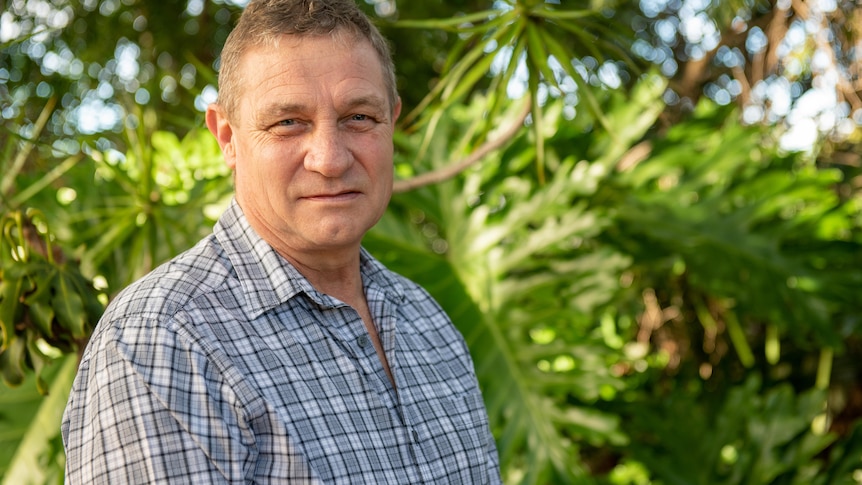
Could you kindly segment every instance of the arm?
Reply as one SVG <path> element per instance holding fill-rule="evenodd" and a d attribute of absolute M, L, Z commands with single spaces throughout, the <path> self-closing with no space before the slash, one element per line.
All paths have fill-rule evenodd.
<path fill-rule="evenodd" d="M 82 362 L 69 399 L 62 426 L 63 439 L 67 454 L 66 484 L 129 483 L 225 483 L 243 481 L 245 467 L 255 459 L 247 445 L 252 439 L 239 434 L 239 425 L 230 430 L 229 423 L 237 418 L 238 413 L 227 413 L 232 395 L 211 395 L 228 387 L 207 381 L 208 364 L 201 353 L 176 345 L 177 338 L 165 340 L 164 327 L 150 328 L 140 324 L 124 334 L 116 327 L 108 327 L 94 337 Z"/>

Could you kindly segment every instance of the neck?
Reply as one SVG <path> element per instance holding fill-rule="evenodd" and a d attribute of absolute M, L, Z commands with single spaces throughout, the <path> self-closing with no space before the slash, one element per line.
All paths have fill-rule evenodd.
<path fill-rule="evenodd" d="M 333 297 L 355 308 L 364 305 L 365 298 L 360 269 L 359 253 L 358 248 L 353 258 L 335 263 L 332 258 L 328 256 L 320 258 L 308 257 L 304 255 L 296 255 L 275 249 L 294 266 L 311 284 L 316 290 Z"/>
<path fill-rule="evenodd" d="M 287 239 L 282 237 L 252 211 L 245 211 L 246 217 L 252 228 L 283 257 L 295 267 L 312 285 L 318 291 L 336 298 L 356 308 L 366 305 L 360 270 L 360 241 L 350 245 L 327 247 L 305 247 L 309 244 L 293 244 Z"/>

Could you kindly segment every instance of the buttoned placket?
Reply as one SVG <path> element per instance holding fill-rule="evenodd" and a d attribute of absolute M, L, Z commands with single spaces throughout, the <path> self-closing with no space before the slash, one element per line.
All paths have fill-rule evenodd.
<path fill-rule="evenodd" d="M 369 285 L 366 291 L 366 296 L 370 312 L 374 321 L 395 382 L 399 389 L 407 384 L 400 378 L 398 365 L 397 344 L 397 330 L 399 321 L 397 309 L 399 304 L 398 297 L 381 289 L 375 285 Z M 418 430 L 419 419 L 405 402 L 409 402 L 402 399 L 402 393 L 397 389 L 393 395 L 397 412 L 404 427 L 406 440 L 415 472 L 419 481 L 413 483 L 426 483 L 429 471 L 422 463 L 420 457 L 424 455 L 422 448 L 421 436 Z M 410 392 L 406 388 L 404 392 Z"/>
<path fill-rule="evenodd" d="M 328 329 L 330 333 L 341 345 L 348 355 L 353 357 L 366 376 L 371 379 L 371 387 L 377 391 L 381 400 L 403 425 L 405 443 L 409 452 L 416 480 L 411 480 L 411 483 L 427 483 L 432 473 L 423 459 L 422 438 L 419 425 L 421 421 L 414 411 L 407 404 L 411 401 L 402 399 L 400 393 L 392 387 L 360 316 L 358 312 L 351 307 L 331 297 L 320 294 L 308 297 L 314 301 L 318 311 L 324 314 L 319 316 L 321 326 Z M 396 385 L 406 385 L 399 377 L 397 350 L 397 304 L 387 292 L 372 285 L 366 292 L 367 303 L 392 372 Z M 326 311 L 337 313 L 329 319 L 325 315 Z M 339 325 L 333 325 L 327 320 L 345 322 Z"/>

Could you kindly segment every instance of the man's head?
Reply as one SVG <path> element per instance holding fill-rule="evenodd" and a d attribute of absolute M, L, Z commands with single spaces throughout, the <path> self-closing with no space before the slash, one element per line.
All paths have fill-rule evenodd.
<path fill-rule="evenodd" d="M 221 76 L 227 80 L 218 102 L 207 107 L 207 125 L 219 143 L 228 166 L 234 170 L 236 199 L 255 232 L 292 262 L 310 265 L 358 258 L 362 236 L 382 217 L 391 196 L 393 177 L 393 131 L 402 104 L 394 91 L 391 66 L 383 41 L 351 0 L 263 0 L 250 3 L 250 16 L 243 16 L 236 36 L 228 43 Z M 270 14 L 262 15 L 262 8 L 269 8 Z M 295 21 L 290 11 L 303 21 Z"/>
<path fill-rule="evenodd" d="M 242 14 L 238 23 L 225 42 L 220 61 L 218 102 L 230 118 L 234 118 L 244 84 L 245 74 L 240 68 L 243 55 L 253 47 L 274 45 L 285 35 L 300 37 L 313 36 L 332 37 L 347 44 L 360 40 L 367 41 L 374 49 L 383 67 L 383 76 L 388 94 L 390 107 L 394 108 L 398 100 L 394 68 L 388 43 L 353 0 L 252 0 Z"/>

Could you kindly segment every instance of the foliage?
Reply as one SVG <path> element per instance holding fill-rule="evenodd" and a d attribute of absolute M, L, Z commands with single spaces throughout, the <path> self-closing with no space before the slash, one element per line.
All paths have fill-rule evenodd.
<path fill-rule="evenodd" d="M 0 181 L 3 213 L 0 222 L 2 237 L 0 241 L 0 373 L 4 382 L 10 386 L 16 386 L 25 380 L 25 371 L 32 370 L 36 372 L 36 386 L 40 392 L 45 393 L 46 387 L 41 375 L 43 368 L 61 353 L 76 352 L 80 343 L 85 340 L 103 310 L 91 285 L 81 274 L 77 266 L 66 262 L 62 252 L 55 245 L 55 238 L 42 211 L 24 207 L 28 200 L 69 170 L 82 158 L 73 154 L 51 171 L 40 175 L 31 184 L 23 169 L 35 146 L 34 140 L 24 138 L 17 143 L 9 143 L 0 162 L 4 175 Z M 51 107 L 49 102 L 34 129 L 34 137 L 41 131 Z"/>
<path fill-rule="evenodd" d="M 781 154 L 760 127 L 744 127 L 727 111 L 704 102 L 695 117 L 652 139 L 649 156 L 631 165 L 628 157 L 660 111 L 662 82 L 647 77 L 624 98 L 615 93 L 598 93 L 611 129 L 608 133 L 585 117 L 567 122 L 558 105 L 545 107 L 554 178 L 544 185 L 531 184 L 523 174 L 535 145 L 523 135 L 463 178 L 400 195 L 372 240 L 389 265 L 439 292 L 434 295 L 452 312 L 471 345 L 509 481 L 548 483 L 582 480 L 600 470 L 608 447 L 619 449 L 618 463 L 644 463 L 650 476 L 677 483 L 736 483 L 765 466 L 763 484 L 794 473 L 803 480 L 830 475 L 828 465 L 812 466 L 811 457 L 837 441 L 834 435 L 794 433 L 776 445 L 771 436 L 757 435 L 765 454 L 773 447 L 791 447 L 783 465 L 771 465 L 751 440 L 751 449 L 728 448 L 729 437 L 708 435 L 711 400 L 684 410 L 673 407 L 681 399 L 695 399 L 687 391 L 662 391 L 687 387 L 680 374 L 695 368 L 694 384 L 726 385 L 731 393 L 748 393 L 793 410 L 795 426 L 805 428 L 832 418 L 841 409 L 829 409 L 823 390 L 809 390 L 797 397 L 785 381 L 789 366 L 799 366 L 793 380 L 805 390 L 825 371 L 804 370 L 820 348 L 831 349 L 859 335 L 853 327 L 830 325 L 837 319 L 852 319 L 854 288 L 858 288 L 860 247 L 857 204 L 840 201 L 833 190 L 836 174 L 815 169 L 799 155 Z M 447 162 L 470 130 L 459 126 L 473 121 L 486 103 L 480 98 L 469 108 L 441 117 L 434 142 L 424 148 L 425 171 Z M 688 478 L 676 479 L 688 443 L 664 433 L 669 416 L 679 416 L 711 464 L 729 453 L 749 453 L 726 466 L 724 473 L 694 465 Z M 774 409 L 740 408 L 739 401 L 759 403 L 736 396 L 726 410 L 750 418 L 761 412 L 761 426 L 784 429 L 786 417 Z M 679 455 L 646 452 L 637 444 L 652 434 L 654 442 L 679 444 Z M 772 376 L 767 385 L 755 384 L 746 368 L 763 368 Z M 467 292 L 477 308 L 466 310 L 461 291 Z M 444 257 L 421 258 L 422 245 Z M 415 164 L 416 154 L 406 151 L 402 163 Z M 758 358 L 751 345 L 763 346 L 764 357 Z M 420 144 L 401 139 L 405 151 Z M 853 436 L 843 446 L 859 446 Z"/>
<path fill-rule="evenodd" d="M 4 452 L 0 454 L 0 474 L 3 478 L 3 483 L 50 483 L 63 484 L 65 459 L 58 423 L 61 417 L 77 367 L 76 355 L 70 354 L 51 365 L 44 374 L 49 374 L 47 379 L 50 384 L 47 396 L 39 394 L 30 382 L 35 376 L 29 375 L 27 380 L 17 388 L 8 390 L 2 394 L 4 411 L 0 415 L 0 425 L 4 431 L 3 438 L 0 442 Z"/>
<path fill-rule="evenodd" d="M 853 213 L 859 211 L 855 203 L 843 203 L 833 189 L 843 176 L 836 170 L 818 169 L 797 155 L 780 154 L 769 144 L 766 131 L 740 125 L 737 117 L 704 102 L 689 121 L 675 125 L 663 139 L 656 140 L 649 159 L 618 177 L 625 190 L 613 196 L 625 197 L 625 210 L 620 212 L 621 243 L 645 262 L 655 255 L 674 260 L 680 283 L 688 293 L 699 293 L 703 300 L 692 294 L 692 307 L 705 328 L 714 325 L 713 318 L 722 319 L 730 332 L 742 317 L 749 328 L 765 323 L 777 326 L 779 334 L 791 336 L 796 344 L 814 343 L 821 347 L 836 348 L 858 328 L 833 326 L 834 320 L 847 317 L 843 312 L 852 308 L 861 275 L 851 269 L 862 263 L 858 235 L 859 226 L 853 222 Z M 733 341 L 740 358 L 745 365 L 753 364 L 744 335 Z"/>
<path fill-rule="evenodd" d="M 632 440 L 631 455 L 642 463 L 647 463 L 656 476 L 669 485 L 697 485 L 790 483 L 795 484 L 827 483 L 829 461 L 818 456 L 837 438 L 816 425 L 822 423 L 824 392 L 819 390 L 811 390 L 798 394 L 786 383 L 764 390 L 758 378 L 752 376 L 741 385 L 730 388 L 725 396 L 712 396 L 705 392 L 696 397 L 686 392 L 675 392 L 663 399 L 639 403 L 640 409 L 633 413 L 630 427 L 637 438 Z M 852 454 L 847 456 L 858 466 L 862 461 Z M 850 475 L 844 475 L 843 480 L 849 481 Z"/>
<path fill-rule="evenodd" d="M 537 174 L 541 182 L 545 176 L 545 157 L 540 88 L 552 88 L 556 94 L 581 98 L 600 124 L 605 122 L 603 114 L 598 110 L 588 82 L 578 71 L 577 59 L 594 56 L 601 62 L 606 62 L 604 53 L 609 51 L 621 57 L 637 71 L 637 66 L 624 49 L 630 42 L 612 19 L 603 18 L 598 10 L 591 8 L 561 10 L 545 2 L 497 2 L 494 8 L 448 19 L 410 21 L 405 19 L 397 23 L 399 27 L 434 29 L 457 32 L 462 36 L 449 52 L 442 69 L 444 73 L 425 97 L 402 121 L 410 130 L 412 124 L 431 124 L 426 136 L 433 136 L 442 111 L 453 104 L 462 102 L 467 95 L 491 76 L 484 116 L 475 118 L 487 122 L 476 130 L 476 139 L 483 140 L 493 125 L 489 122 L 496 119 L 506 107 L 508 98 L 520 68 L 526 66 L 526 82 L 535 134 Z M 556 40 L 562 36 L 572 37 L 578 41 L 565 45 Z"/>
<path fill-rule="evenodd" d="M 69 188 L 75 191 L 74 201 L 68 206 L 69 218 L 64 221 L 69 229 L 70 243 L 84 249 L 81 255 L 82 267 L 89 275 L 104 277 L 109 291 L 115 292 L 182 250 L 192 245 L 210 230 L 230 191 L 229 171 L 221 161 L 218 145 L 207 131 L 200 129 L 189 131 L 181 140 L 173 133 L 157 129 L 154 112 L 146 112 L 141 117 L 142 123 L 125 131 L 128 152 L 122 153 L 112 149 L 90 152 L 94 162 L 81 174 L 82 180 L 92 181 L 88 190 L 81 192 L 79 183 L 72 182 Z"/>
<path fill-rule="evenodd" d="M 43 218 L 29 217 L 37 213 L 29 211 L 26 215 L 16 211 L 5 215 L 3 221 L 4 244 L 0 245 L 2 260 L 0 313 L 0 366 L 4 382 L 12 387 L 22 383 L 27 370 L 35 370 L 39 392 L 46 391 L 41 375 L 42 369 L 61 353 L 75 352 L 92 330 L 94 323 L 102 313 L 102 308 L 92 288 L 75 267 L 55 262 L 51 245 L 52 236 L 47 231 L 39 240 L 37 224 L 44 224 Z M 44 246 L 44 254 L 37 251 Z"/>

